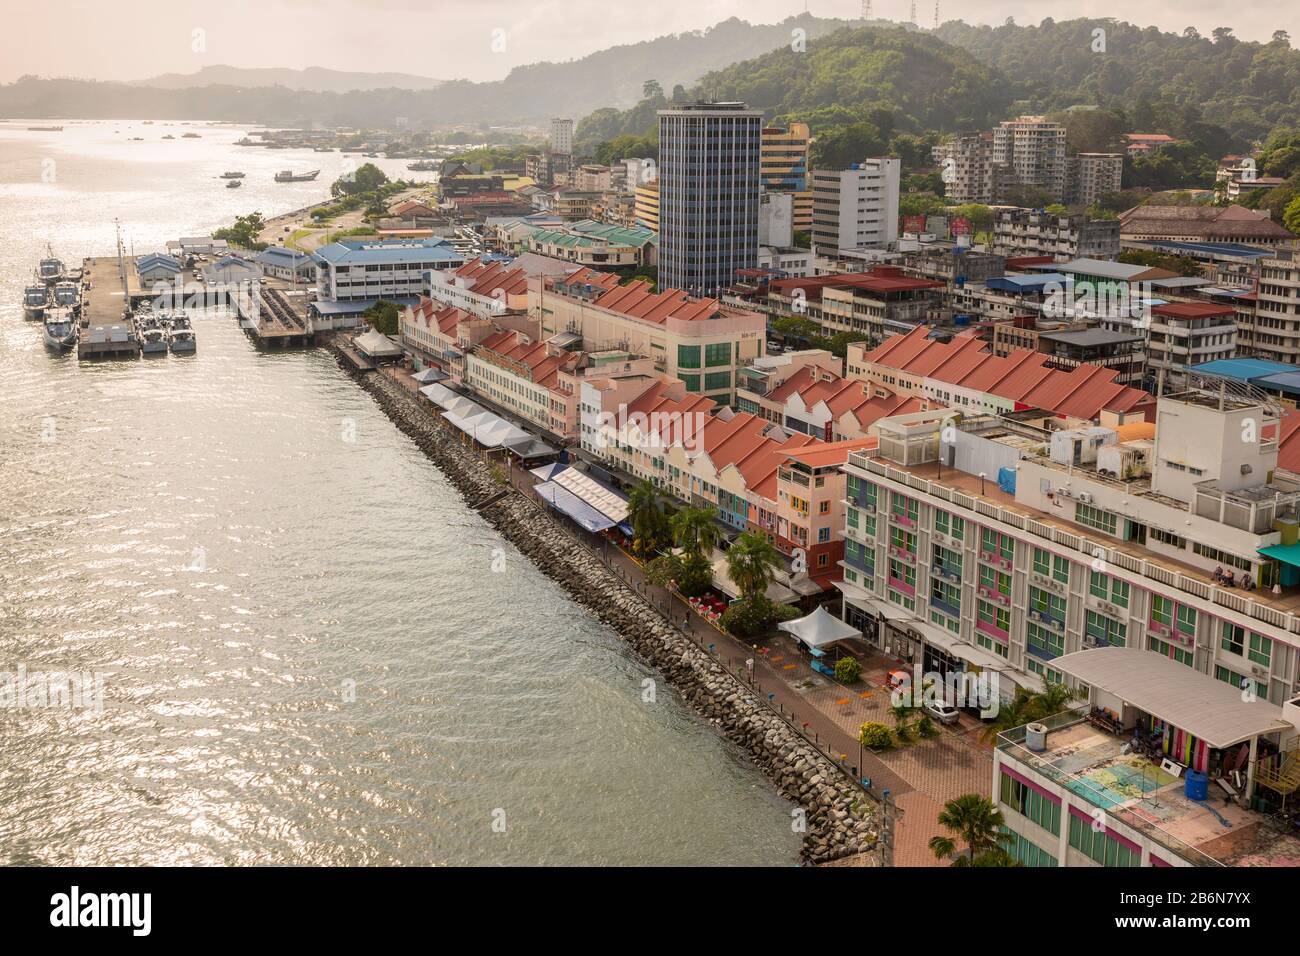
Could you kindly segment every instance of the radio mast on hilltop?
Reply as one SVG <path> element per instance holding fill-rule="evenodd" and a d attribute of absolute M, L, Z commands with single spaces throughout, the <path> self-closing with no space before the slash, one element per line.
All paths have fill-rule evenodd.
<path fill-rule="evenodd" d="M 936 0 L 935 5 L 934 28 L 937 29 L 940 25 L 939 0 Z"/>
<path fill-rule="evenodd" d="M 910 9 L 910 15 L 909 22 L 913 23 L 917 23 L 917 11 L 916 0 L 911 0 Z"/>
<path fill-rule="evenodd" d="M 871 0 L 862 0 L 861 9 L 861 19 L 865 21 L 870 21 L 872 17 L 872 9 Z"/>

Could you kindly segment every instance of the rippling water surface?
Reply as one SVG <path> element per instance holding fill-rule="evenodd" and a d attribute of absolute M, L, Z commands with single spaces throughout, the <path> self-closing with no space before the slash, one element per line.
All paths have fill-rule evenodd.
<path fill-rule="evenodd" d="M 112 250 L 115 217 L 136 253 L 158 249 L 170 237 L 199 234 L 252 207 L 270 216 L 321 198 L 346 157 L 233 147 L 242 128 L 70 122 L 62 134 L 27 132 L 24 124 L 0 124 L 0 670 L 103 672 L 104 710 L 0 708 L 0 862 L 94 864 L 199 863 L 379 864 L 794 863 L 798 849 L 787 806 L 734 747 L 717 737 L 662 686 L 654 704 L 641 702 L 645 671 L 617 639 L 466 509 L 449 484 L 322 352 L 260 354 L 221 310 L 197 316 L 198 355 L 91 365 L 45 352 L 37 325 L 23 321 L 19 296 L 47 242 L 68 262 Z M 275 185 L 274 169 L 324 167 L 317 184 Z M 250 172 L 245 189 L 227 191 L 211 178 L 232 167 Z M 504 548 L 505 573 L 491 572 L 497 548 Z M 190 128 L 202 139 L 159 141 Z"/>

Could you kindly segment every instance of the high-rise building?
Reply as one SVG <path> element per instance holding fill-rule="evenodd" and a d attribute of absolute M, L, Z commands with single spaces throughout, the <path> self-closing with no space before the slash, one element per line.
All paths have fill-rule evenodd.
<path fill-rule="evenodd" d="M 793 197 L 793 228 L 797 231 L 810 231 L 812 218 L 812 195 L 809 189 L 809 146 L 811 139 L 808 125 L 804 123 L 792 123 L 787 127 L 765 127 L 762 131 L 761 156 L 761 173 L 763 189 L 768 192 L 790 193 Z"/>
<path fill-rule="evenodd" d="M 1123 153 L 1081 153 L 1066 159 L 1066 183 L 1065 202 L 1072 205 L 1089 206 L 1099 203 L 1102 198 L 1108 194 L 1119 192 L 1121 188 L 1124 157 Z"/>
<path fill-rule="evenodd" d="M 814 170 L 812 176 L 813 208 L 812 241 L 814 250 L 833 254 L 836 250 L 885 249 L 897 240 L 901 161 L 896 158 L 869 158 L 844 170 Z"/>
<path fill-rule="evenodd" d="M 1015 186 L 1036 188 L 1045 191 L 1057 202 L 1065 198 L 1066 136 L 1065 126 L 1048 121 L 1042 116 L 1021 116 L 1014 120 L 1003 121 L 993 132 L 990 160 L 992 164 L 1005 166 L 1010 172 L 1010 182 Z"/>
<path fill-rule="evenodd" d="M 634 214 L 636 224 L 657 232 L 659 231 L 660 219 L 659 182 L 657 178 L 635 186 L 635 197 Z"/>
<path fill-rule="evenodd" d="M 572 154 L 574 123 L 572 119 L 564 118 L 552 118 L 551 123 L 550 143 L 552 152 L 568 155 Z"/>
<path fill-rule="evenodd" d="M 683 289 L 695 295 L 714 295 L 731 285 L 738 269 L 753 268 L 757 263 L 762 113 L 739 103 L 701 103 L 659 110 L 660 170 L 660 287 Z"/>
<path fill-rule="evenodd" d="M 992 200 L 990 156 L 992 145 L 991 134 L 973 133 L 954 136 L 933 148 L 932 157 L 939 166 L 946 197 L 958 203 L 986 203 Z"/>

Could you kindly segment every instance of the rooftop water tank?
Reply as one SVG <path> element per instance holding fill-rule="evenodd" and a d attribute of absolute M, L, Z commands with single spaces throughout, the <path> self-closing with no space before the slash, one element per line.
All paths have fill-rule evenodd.
<path fill-rule="evenodd" d="M 1203 801 L 1207 799 L 1208 789 L 1208 777 L 1206 773 L 1192 770 L 1188 770 L 1185 775 L 1184 793 L 1188 799 L 1196 801 Z"/>

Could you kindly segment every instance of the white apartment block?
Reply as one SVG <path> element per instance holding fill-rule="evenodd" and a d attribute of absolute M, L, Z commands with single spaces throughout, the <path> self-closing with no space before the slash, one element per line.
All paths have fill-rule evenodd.
<path fill-rule="evenodd" d="M 1123 153 L 1080 153 L 1066 159 L 1066 185 L 1064 201 L 1072 205 L 1089 206 L 1099 203 L 1104 196 L 1121 190 L 1124 157 Z"/>
<path fill-rule="evenodd" d="M 1094 426 L 1055 419 L 973 417 L 955 424 L 950 412 L 924 412 L 879 421 L 879 451 L 853 453 L 847 464 L 843 615 L 872 644 L 950 680 L 996 676 L 998 697 L 1060 681 L 1084 693 L 1083 710 L 1002 737 L 994 792 L 1014 834 L 1012 853 L 1031 865 L 1211 865 L 1225 850 L 1199 804 L 1179 811 L 1183 782 L 1172 765 L 1216 777 L 1241 798 L 1222 812 L 1236 820 L 1257 819 L 1250 799 L 1300 768 L 1291 702 L 1300 692 L 1300 554 L 1296 553 L 1300 476 L 1277 470 L 1279 407 L 1254 390 L 1215 380 L 1199 380 L 1159 398 L 1153 438 L 1128 438 L 1130 425 Z M 1170 765 L 1141 766 L 1170 815 L 1153 817 L 1129 794 L 1103 795 L 1107 768 L 1134 768 L 1126 743 L 1139 736 L 1157 741 Z M 1080 814 L 1092 821 L 1105 810 L 1098 844 L 1070 820 Z M 1213 575 L 1216 569 L 1233 573 L 1238 585 L 1229 587 Z"/>
<path fill-rule="evenodd" d="M 1270 257 L 1260 260 L 1258 286 L 1256 291 L 1253 311 L 1239 309 L 1239 326 L 1238 343 L 1242 353 L 1250 356 L 1295 364 L 1300 362 L 1300 254 L 1292 250 L 1279 250 Z"/>
<path fill-rule="evenodd" d="M 573 143 L 574 121 L 570 118 L 552 118 L 550 126 L 550 144 L 552 152 L 568 155 L 572 154 Z"/>
<path fill-rule="evenodd" d="M 1006 167 L 1010 175 L 1010 181 L 1016 185 L 1043 189 L 1059 202 L 1065 195 L 1066 176 L 1065 129 L 1061 124 L 1049 122 L 1042 116 L 1022 116 L 1014 120 L 1004 121 L 994 130 L 990 158 L 992 164 Z"/>
<path fill-rule="evenodd" d="M 833 252 L 837 250 L 888 249 L 897 241 L 901 160 L 894 158 L 869 158 L 844 170 L 814 170 L 811 179 L 813 202 L 812 240 L 814 252 Z"/>

